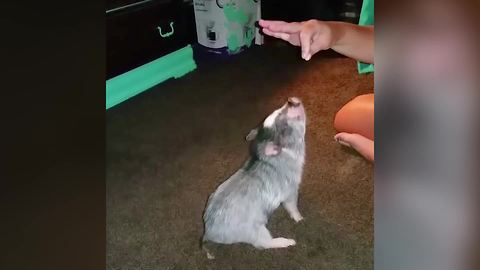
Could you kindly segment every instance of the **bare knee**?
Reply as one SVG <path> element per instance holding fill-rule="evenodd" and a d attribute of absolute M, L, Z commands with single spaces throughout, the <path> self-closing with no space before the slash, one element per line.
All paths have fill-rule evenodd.
<path fill-rule="evenodd" d="M 373 123 L 374 115 L 374 103 L 373 94 L 367 94 L 358 96 L 348 102 L 336 113 L 334 121 L 334 128 L 339 132 L 357 133 L 362 135 L 370 139 L 373 139 L 374 127 Z"/>

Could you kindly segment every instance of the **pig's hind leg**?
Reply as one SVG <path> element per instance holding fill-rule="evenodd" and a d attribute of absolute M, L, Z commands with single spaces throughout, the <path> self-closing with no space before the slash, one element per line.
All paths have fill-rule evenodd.
<path fill-rule="evenodd" d="M 273 238 L 268 230 L 265 226 L 266 225 L 262 225 L 257 227 L 257 236 L 255 240 L 253 241 L 252 245 L 253 245 L 257 248 L 267 249 L 274 248 L 284 248 L 295 245 L 296 244 L 295 240 L 281 237 L 277 238 Z"/>

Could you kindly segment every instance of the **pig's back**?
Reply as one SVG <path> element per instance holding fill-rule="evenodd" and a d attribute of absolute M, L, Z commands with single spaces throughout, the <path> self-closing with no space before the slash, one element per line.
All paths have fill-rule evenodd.
<path fill-rule="evenodd" d="M 204 216 L 205 230 L 204 239 L 220 243 L 228 243 L 241 242 L 249 233 L 252 229 L 253 224 L 266 222 L 266 218 L 262 206 L 261 198 L 254 195 L 255 191 L 260 189 L 257 179 L 251 179 L 245 174 L 243 170 L 240 170 L 220 185 L 214 193 L 210 196 Z"/>

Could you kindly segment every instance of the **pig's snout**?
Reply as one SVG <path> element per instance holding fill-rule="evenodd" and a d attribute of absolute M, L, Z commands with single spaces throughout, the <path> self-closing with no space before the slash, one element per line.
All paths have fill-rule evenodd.
<path fill-rule="evenodd" d="M 305 119 L 305 115 L 304 108 L 300 99 L 296 97 L 290 97 L 289 99 L 288 97 L 287 108 L 287 116 L 290 118 L 295 118 L 299 117 L 301 119 Z"/>
<path fill-rule="evenodd" d="M 300 105 L 301 105 L 301 100 L 299 98 L 295 97 L 289 97 L 288 100 L 288 105 L 291 107 L 296 107 Z"/>

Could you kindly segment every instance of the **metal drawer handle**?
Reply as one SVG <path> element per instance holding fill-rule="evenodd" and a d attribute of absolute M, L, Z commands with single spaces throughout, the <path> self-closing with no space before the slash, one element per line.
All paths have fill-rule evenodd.
<path fill-rule="evenodd" d="M 168 37 L 174 34 L 174 29 L 173 25 L 174 23 L 173 21 L 169 23 L 171 31 L 166 33 L 162 33 L 162 30 L 160 26 L 157 27 L 158 30 L 161 37 L 164 38 Z"/>

